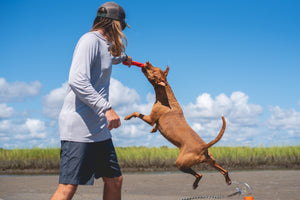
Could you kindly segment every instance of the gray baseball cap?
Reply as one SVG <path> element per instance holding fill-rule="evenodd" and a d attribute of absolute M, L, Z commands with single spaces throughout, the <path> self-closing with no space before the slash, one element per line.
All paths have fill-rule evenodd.
<path fill-rule="evenodd" d="M 97 16 L 100 17 L 108 18 L 120 21 L 122 26 L 122 30 L 123 30 L 127 27 L 126 26 L 130 28 L 130 27 L 125 21 L 125 12 L 123 8 L 121 6 L 114 2 L 107 2 L 103 4 L 99 7 L 99 8 L 97 12 Z"/>

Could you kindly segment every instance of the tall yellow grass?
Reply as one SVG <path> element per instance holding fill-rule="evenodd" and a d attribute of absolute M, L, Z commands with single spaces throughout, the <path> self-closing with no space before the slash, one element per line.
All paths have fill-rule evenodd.
<path fill-rule="evenodd" d="M 271 168 L 300 168 L 300 146 L 276 146 L 272 147 L 213 147 L 209 149 L 218 163 L 224 167 L 231 169 L 241 169 L 260 168 L 264 167 Z M 116 147 L 116 150 L 121 167 L 126 168 L 130 168 L 135 170 L 152 169 L 163 169 L 167 170 L 176 168 L 175 162 L 179 152 L 178 148 L 158 147 L 149 148 L 143 147 Z M 60 148 L 47 148 L 45 149 L 37 148 L 31 149 L 16 149 L 10 150 L 0 149 L 0 169 L 2 172 L 8 169 L 59 169 L 60 161 Z M 210 169 L 205 167 L 201 165 L 200 169 Z"/>

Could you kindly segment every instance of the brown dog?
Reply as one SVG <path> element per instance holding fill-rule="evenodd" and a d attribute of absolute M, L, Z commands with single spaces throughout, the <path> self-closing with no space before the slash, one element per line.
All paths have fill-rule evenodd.
<path fill-rule="evenodd" d="M 219 141 L 223 135 L 226 125 L 224 117 L 222 115 L 223 125 L 221 131 L 215 139 L 207 144 L 199 136 L 188 124 L 185 119 L 181 108 L 175 97 L 171 88 L 166 79 L 169 69 L 168 65 L 164 72 L 157 67 L 153 67 L 149 62 L 146 62 L 142 71 L 154 88 L 156 95 L 156 101 L 153 107 L 150 115 L 145 115 L 135 112 L 125 117 L 125 120 L 129 120 L 133 117 L 138 117 L 152 126 L 155 124 L 155 126 L 150 133 L 156 132 L 158 129 L 164 137 L 179 148 L 180 152 L 176 162 L 178 169 L 185 173 L 189 173 L 196 177 L 196 179 L 193 184 L 193 188 L 196 189 L 200 180 L 203 176 L 191 169 L 192 166 L 199 163 L 206 162 L 222 173 L 225 177 L 227 184 L 231 184 L 231 181 L 226 170 L 219 166 L 214 159 L 208 149 L 210 147 Z"/>

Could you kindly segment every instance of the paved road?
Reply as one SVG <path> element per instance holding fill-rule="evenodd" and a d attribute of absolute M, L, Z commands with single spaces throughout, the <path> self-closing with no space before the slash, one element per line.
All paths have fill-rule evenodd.
<path fill-rule="evenodd" d="M 122 194 L 122 200 L 180 200 L 186 197 L 195 196 L 223 196 L 235 191 L 234 187 L 226 185 L 223 176 L 216 172 L 203 172 L 203 177 L 197 189 L 193 191 L 192 186 L 194 178 L 189 175 L 180 173 L 124 174 L 124 180 Z M 239 182 L 247 182 L 253 189 L 253 195 L 255 200 L 295 200 L 300 199 L 300 170 L 275 170 L 273 171 L 252 171 L 234 172 L 230 173 L 232 180 Z M 58 176 L 12 176 L 6 177 L 2 176 L 0 179 L 0 200 L 43 200 L 50 199 L 57 186 Z M 96 180 L 94 186 L 80 186 L 73 200 L 99 200 L 102 196 L 102 190 L 103 184 L 101 180 Z M 237 196 L 229 198 L 222 199 L 238 199 L 242 200 L 244 196 Z"/>

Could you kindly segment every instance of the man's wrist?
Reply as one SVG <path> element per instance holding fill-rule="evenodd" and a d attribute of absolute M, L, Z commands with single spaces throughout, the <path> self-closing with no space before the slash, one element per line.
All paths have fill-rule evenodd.
<path fill-rule="evenodd" d="M 112 107 L 108 107 L 108 108 L 104 110 L 104 114 L 105 113 L 110 110 L 112 109 Z"/>
<path fill-rule="evenodd" d="M 128 55 L 126 53 L 125 56 L 124 61 L 127 61 L 128 59 Z"/>

